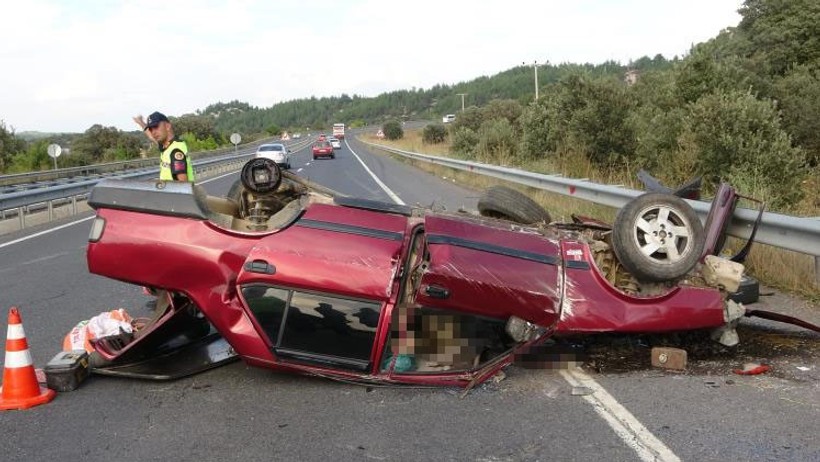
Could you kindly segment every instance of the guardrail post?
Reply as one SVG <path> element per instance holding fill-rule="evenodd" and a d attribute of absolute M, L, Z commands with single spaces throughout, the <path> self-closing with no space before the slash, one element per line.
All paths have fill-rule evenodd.
<path fill-rule="evenodd" d="M 25 207 L 20 207 L 19 206 L 18 211 L 20 226 L 20 230 L 25 229 L 25 215 L 24 211 Z"/>
<path fill-rule="evenodd" d="M 820 286 L 820 257 L 816 256 L 815 255 L 814 261 L 815 259 L 815 285 L 816 285 Z"/>
<path fill-rule="evenodd" d="M 77 213 L 77 198 L 76 196 L 72 196 L 71 199 L 71 213 L 72 215 L 76 215 Z"/>
<path fill-rule="evenodd" d="M 53 201 L 48 201 L 47 203 L 48 217 L 48 222 L 53 221 Z"/>

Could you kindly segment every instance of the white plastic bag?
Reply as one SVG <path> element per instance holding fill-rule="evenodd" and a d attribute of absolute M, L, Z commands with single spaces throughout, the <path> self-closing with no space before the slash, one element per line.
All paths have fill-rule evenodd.
<path fill-rule="evenodd" d="M 132 322 L 132 318 L 123 308 L 101 313 L 88 320 L 81 321 L 68 333 L 64 339 L 63 346 L 63 351 L 80 350 L 84 349 L 89 352 L 93 352 L 94 350 L 91 344 L 91 340 L 119 334 L 123 332 L 129 333 L 133 332 Z"/>

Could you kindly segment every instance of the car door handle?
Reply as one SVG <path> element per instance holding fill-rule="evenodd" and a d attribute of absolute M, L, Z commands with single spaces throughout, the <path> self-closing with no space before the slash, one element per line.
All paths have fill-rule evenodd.
<path fill-rule="evenodd" d="M 244 269 L 249 272 L 265 274 L 275 274 L 275 267 L 264 260 L 254 260 L 245 263 Z"/>
<path fill-rule="evenodd" d="M 450 293 L 448 289 L 442 287 L 436 286 L 428 285 L 423 289 L 426 295 L 432 298 L 441 299 L 445 299 L 449 297 Z"/>

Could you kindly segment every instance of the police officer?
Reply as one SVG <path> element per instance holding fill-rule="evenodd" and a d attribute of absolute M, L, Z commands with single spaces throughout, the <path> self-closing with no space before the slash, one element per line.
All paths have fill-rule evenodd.
<path fill-rule="evenodd" d="M 166 116 L 159 112 L 154 112 L 148 116 L 147 120 L 143 120 L 142 115 L 134 116 L 133 120 L 139 125 L 150 140 L 157 143 L 161 152 L 160 163 L 160 180 L 167 180 L 186 181 L 195 182 L 195 177 L 192 163 L 188 155 L 188 149 L 185 141 L 175 137 L 172 125 Z"/>

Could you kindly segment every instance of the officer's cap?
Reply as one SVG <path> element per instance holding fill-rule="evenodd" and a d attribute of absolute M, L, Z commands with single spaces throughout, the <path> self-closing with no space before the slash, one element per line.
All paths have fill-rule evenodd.
<path fill-rule="evenodd" d="M 159 112 L 154 112 L 149 115 L 147 119 L 146 128 L 152 128 L 158 126 L 161 122 L 165 121 L 169 121 L 167 117 L 163 114 Z"/>

